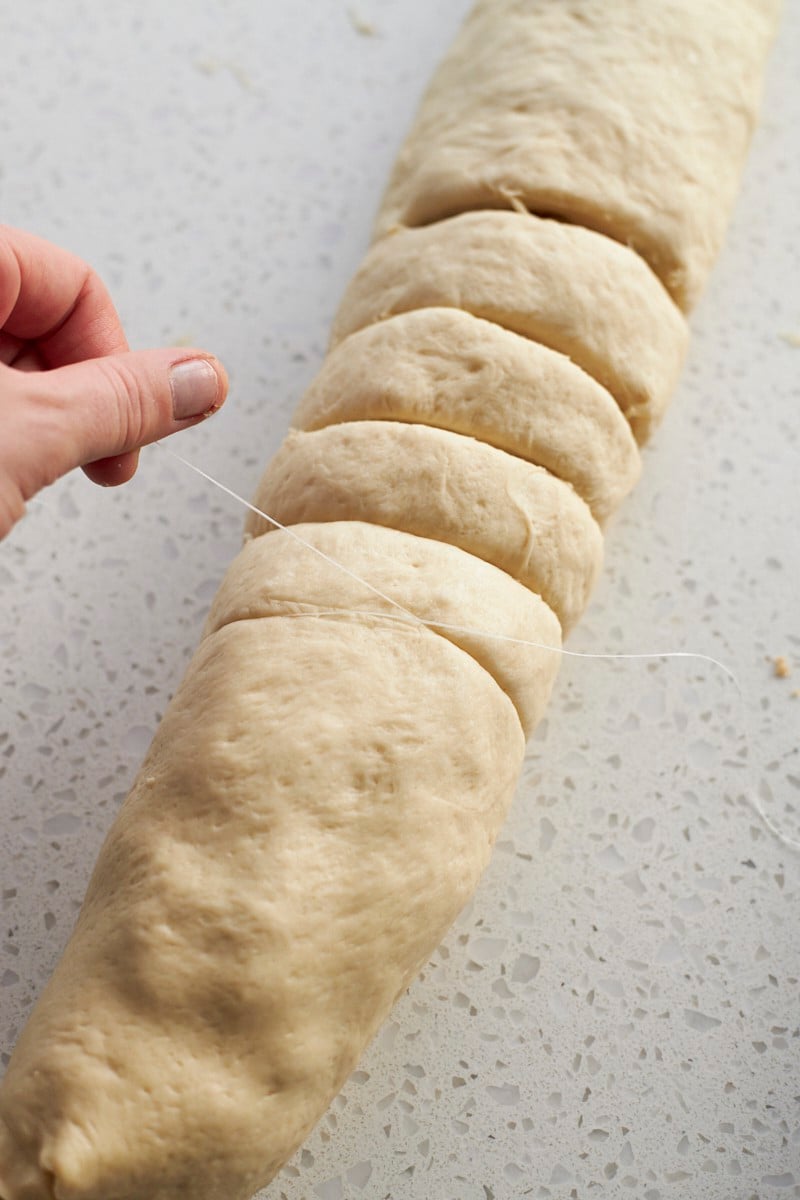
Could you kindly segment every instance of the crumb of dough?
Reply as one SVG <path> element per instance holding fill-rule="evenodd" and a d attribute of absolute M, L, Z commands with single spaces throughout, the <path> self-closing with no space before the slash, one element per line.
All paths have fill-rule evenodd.
<path fill-rule="evenodd" d="M 353 27 L 356 32 L 363 36 L 369 37 L 376 36 L 376 29 L 372 22 L 367 19 L 354 7 L 350 6 L 347 11 L 348 16 Z"/>
<path fill-rule="evenodd" d="M 790 694 L 793 699 L 795 699 L 800 698 L 800 689 L 794 689 Z"/>
<path fill-rule="evenodd" d="M 216 59 L 208 59 L 204 60 L 196 59 L 194 63 L 195 68 L 204 75 L 212 76 L 221 71 L 228 71 L 243 91 L 256 95 L 261 95 L 260 91 L 244 68 L 238 63 L 232 60 Z"/>
<path fill-rule="evenodd" d="M 232 76 L 242 89 L 243 91 L 258 95 L 259 90 L 248 73 L 242 66 L 235 62 L 229 61 L 224 64 Z"/>
<path fill-rule="evenodd" d="M 787 659 L 783 656 L 777 656 L 773 659 L 774 671 L 775 676 L 781 678 L 785 678 L 789 677 L 791 673 L 791 669 Z"/>
<path fill-rule="evenodd" d="M 783 332 L 780 336 L 787 344 L 795 348 L 800 348 L 800 332 Z"/>

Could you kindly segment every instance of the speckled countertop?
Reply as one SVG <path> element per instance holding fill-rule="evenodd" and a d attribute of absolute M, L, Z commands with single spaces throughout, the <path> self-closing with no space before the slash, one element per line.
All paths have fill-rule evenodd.
<path fill-rule="evenodd" d="M 774 836 L 745 797 L 751 794 L 787 836 L 800 839 L 800 539 L 797 516 L 800 229 L 800 0 L 789 0 L 768 78 L 764 113 L 725 251 L 694 320 L 690 363 L 672 409 L 647 456 L 644 478 L 610 533 L 605 577 L 571 647 L 588 651 L 694 650 L 725 660 L 742 682 L 743 702 L 721 672 L 701 661 L 613 663 L 566 659 L 549 715 L 533 743 L 519 797 L 477 897 L 381 1033 L 315 1133 L 265 1194 L 266 1199 L 514 1200 L 518 1197 L 746 1200 L 800 1195 L 800 853 Z M 323 354 L 330 318 L 364 248 L 383 181 L 422 88 L 467 5 L 408 0 L 176 3 L 1 2 L 3 55 L 0 110 L 2 219 L 58 241 L 92 261 L 111 287 L 134 346 L 189 340 L 219 353 L 232 375 L 231 399 L 221 415 L 177 440 L 181 453 L 247 495 Z M 76 475 L 53 487 L 0 548 L 0 1044 L 8 1051 L 67 938 L 97 849 L 196 641 L 209 600 L 238 543 L 243 510 L 155 448 L 130 486 L 109 494 Z M 770 659 L 783 654 L 794 674 L 778 679 Z"/>

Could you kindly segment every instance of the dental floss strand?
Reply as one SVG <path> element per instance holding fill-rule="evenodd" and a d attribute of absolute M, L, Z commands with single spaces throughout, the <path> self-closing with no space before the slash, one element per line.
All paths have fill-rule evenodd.
<path fill-rule="evenodd" d="M 499 633 L 422 618 L 340 562 L 305 540 L 290 528 L 258 508 L 234 491 L 160 441 L 155 441 L 155 445 L 190 470 L 308 550 L 394 608 L 401 616 L 392 613 L 342 609 L 318 610 L 307 613 L 292 613 L 285 616 L 357 616 L 404 621 L 425 627 L 539 649 L 573 658 L 608 661 L 627 660 L 647 661 L 677 659 L 689 659 L 710 664 L 722 672 L 735 686 L 740 703 L 746 747 L 750 744 L 744 706 L 744 693 L 739 679 L 730 667 L 712 656 L 703 653 L 684 651 L 609 653 L 579 652 Z M 743 792 L 744 800 L 775 838 L 792 850 L 800 851 L 800 841 L 783 832 L 770 818 L 757 796 Z"/>

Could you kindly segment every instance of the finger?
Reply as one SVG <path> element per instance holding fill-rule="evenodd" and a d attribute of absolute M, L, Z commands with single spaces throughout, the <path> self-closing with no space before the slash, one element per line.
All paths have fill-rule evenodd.
<path fill-rule="evenodd" d="M 142 446 L 197 423 L 220 407 L 227 393 L 227 376 L 220 362 L 201 351 L 171 348 L 108 356 L 50 371 L 25 373 L 1 367 L 0 387 L 7 384 L 1 414 L 13 436 L 4 439 L 0 448 L 0 472 L 18 479 L 24 499 L 75 467 L 110 459 L 123 460 L 115 465 L 101 465 L 95 474 L 105 483 L 124 482 L 135 471 L 136 459 L 128 456 Z"/>
<path fill-rule="evenodd" d="M 12 366 L 27 344 L 22 339 L 16 338 L 0 328 L 0 363 Z"/>
<path fill-rule="evenodd" d="M 54 367 L 104 355 L 124 352 L 128 347 L 120 321 L 108 292 L 97 274 L 77 256 L 29 233 L 0 225 L 0 326 L 8 336 L 25 341 L 37 341 L 44 367 Z"/>
<path fill-rule="evenodd" d="M 121 455 L 103 458 L 83 465 L 84 472 L 91 481 L 103 487 L 114 487 L 129 481 L 135 473 L 138 466 L 139 456 L 139 451 L 135 450 Z"/>
<path fill-rule="evenodd" d="M 25 343 L 14 358 L 8 365 L 13 367 L 16 371 L 40 371 L 44 369 L 40 358 L 36 351 L 30 348 L 28 343 Z"/>

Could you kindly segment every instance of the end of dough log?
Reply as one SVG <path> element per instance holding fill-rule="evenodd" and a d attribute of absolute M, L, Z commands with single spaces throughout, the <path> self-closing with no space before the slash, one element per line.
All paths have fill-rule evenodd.
<path fill-rule="evenodd" d="M 759 108 L 763 68 L 778 20 L 781 0 L 664 0 L 646 5 L 630 0 L 599 4 L 594 0 L 479 0 L 433 79 L 395 165 L 377 220 L 376 236 L 384 237 L 400 226 L 424 226 L 470 210 L 519 207 L 593 229 L 633 249 L 647 261 L 682 309 L 689 310 L 699 297 L 720 248 Z"/>
<path fill-rule="evenodd" d="M 77 1200 L 243 1200 L 270 1179 L 319 1118 L 400 992 L 407 987 L 475 888 L 514 790 L 525 744 L 515 706 L 486 670 L 462 649 L 428 629 L 377 617 L 274 616 L 230 622 L 204 638 L 101 853 L 74 935 L 13 1054 L 0 1095 L 8 1200 L 39 1200 L 49 1172 L 55 1195 Z"/>

